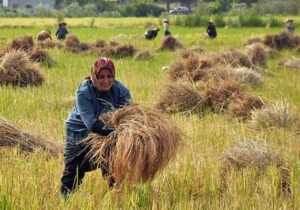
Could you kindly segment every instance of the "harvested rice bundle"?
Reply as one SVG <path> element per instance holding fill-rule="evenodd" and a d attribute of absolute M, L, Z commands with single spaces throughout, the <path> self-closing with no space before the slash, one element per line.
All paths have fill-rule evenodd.
<path fill-rule="evenodd" d="M 43 49 L 52 49 L 56 47 L 56 43 L 53 41 L 49 39 L 47 39 L 44 41 L 38 42 L 38 46 Z"/>
<path fill-rule="evenodd" d="M 262 39 L 259 37 L 251 37 L 253 38 L 249 38 L 244 45 L 251 45 L 255 43 L 262 43 Z"/>
<path fill-rule="evenodd" d="M 232 70 L 235 78 L 240 81 L 244 83 L 247 83 L 253 85 L 261 85 L 262 83 L 262 79 L 260 75 L 261 74 L 259 74 L 251 69 L 250 69 L 246 67 L 240 67 L 238 68 L 233 68 Z"/>
<path fill-rule="evenodd" d="M 154 54 L 151 52 L 147 50 L 143 50 L 145 51 L 141 51 L 135 54 L 134 59 L 137 60 L 145 60 L 150 59 L 154 57 Z"/>
<path fill-rule="evenodd" d="M 119 45 L 119 44 L 115 46 L 109 46 L 105 47 L 100 50 L 100 54 L 103 56 L 112 57 L 121 58 L 128 57 L 132 57 L 134 54 L 136 50 L 132 45 Z"/>
<path fill-rule="evenodd" d="M 300 69 L 300 59 L 296 57 L 292 56 L 291 58 L 285 59 L 280 61 L 279 64 L 279 65 L 283 67 L 296 69 Z"/>
<path fill-rule="evenodd" d="M 90 137 L 88 141 L 91 147 L 91 159 L 102 165 L 108 148 L 110 151 L 109 164 L 110 172 L 118 184 L 121 184 L 126 178 L 130 184 L 131 183 L 143 182 L 154 179 L 157 173 L 167 165 L 170 160 L 174 158 L 182 141 L 182 134 L 179 128 L 170 117 L 152 109 L 133 104 L 121 109 L 119 109 L 104 117 L 110 125 L 116 129 L 113 134 L 107 137 L 95 136 Z"/>
<path fill-rule="evenodd" d="M 223 193 L 226 189 L 228 184 L 227 183 L 228 176 L 231 170 L 235 169 L 240 170 L 251 167 L 257 169 L 260 173 L 269 166 L 274 166 L 278 168 L 280 172 L 281 180 L 280 187 L 282 192 L 289 193 L 291 192 L 290 173 L 290 169 L 284 158 L 280 155 L 272 150 L 265 142 L 262 142 L 250 140 L 244 140 L 239 142 L 232 148 L 224 152 L 223 155 L 221 179 L 221 189 Z"/>
<path fill-rule="evenodd" d="M 220 52 L 211 55 L 214 57 L 214 62 L 216 63 L 229 65 L 233 67 L 237 67 L 242 66 L 250 68 L 253 65 L 251 61 L 247 55 L 235 49 L 227 49 Z"/>
<path fill-rule="evenodd" d="M 224 81 L 213 82 L 207 85 L 203 91 L 202 90 L 201 95 L 205 102 L 206 105 L 210 107 L 213 112 L 220 113 L 224 112 L 228 107 L 228 106 L 231 102 L 244 97 L 245 91 L 245 87 L 243 86 L 239 83 L 235 81 L 229 80 L 222 80 Z"/>
<path fill-rule="evenodd" d="M 13 50 L 13 49 L 16 50 L 30 51 L 34 46 L 34 42 L 32 36 L 26 35 L 18 37 L 17 37 L 7 44 L 5 51 L 6 52 Z"/>
<path fill-rule="evenodd" d="M 252 119 L 250 123 L 254 126 L 258 128 L 264 128 L 273 126 L 278 127 L 284 127 L 282 128 L 294 126 L 292 124 L 296 123 L 297 119 L 296 115 L 290 107 L 289 103 L 285 101 L 281 101 L 274 104 L 270 106 L 268 106 L 260 110 L 256 110 L 252 112 Z"/>
<path fill-rule="evenodd" d="M 268 51 L 271 51 L 267 49 L 266 46 L 261 43 L 254 43 L 256 44 L 248 45 L 246 48 L 246 53 L 249 57 L 251 61 L 254 65 L 257 65 L 262 67 L 266 67 L 267 55 Z"/>
<path fill-rule="evenodd" d="M 298 46 L 299 46 L 300 41 L 300 37 L 294 35 L 286 32 L 283 32 L 278 34 L 272 35 L 268 35 L 264 37 L 263 43 L 268 46 L 272 48 L 280 49 L 287 48 L 294 48 Z"/>
<path fill-rule="evenodd" d="M 55 61 L 52 59 L 47 51 L 38 47 L 36 47 L 32 49 L 33 50 L 29 52 L 30 59 L 35 62 L 37 62 L 45 64 L 50 67 L 55 64 Z"/>
<path fill-rule="evenodd" d="M 0 118 L 0 147 L 10 147 L 19 146 L 21 150 L 28 152 L 33 152 L 34 150 L 41 149 L 49 153 L 54 156 L 61 156 L 63 153 L 63 144 L 61 143 L 57 143 L 50 141 L 48 141 L 39 137 L 29 134 L 23 131 L 5 119 L 1 117 Z"/>
<path fill-rule="evenodd" d="M 90 46 L 92 48 L 102 48 L 107 46 L 107 42 L 106 44 L 105 40 L 97 39 L 96 41 L 91 43 Z"/>
<path fill-rule="evenodd" d="M 6 85 L 21 86 L 21 87 L 29 85 L 40 85 L 44 82 L 44 78 L 41 72 L 40 67 L 37 63 L 32 63 L 32 62 L 26 52 L 19 50 L 11 50 L 11 51 L 5 54 L 0 60 L 0 85 Z"/>
<path fill-rule="evenodd" d="M 175 82 L 171 82 L 165 85 L 164 89 L 163 87 L 163 92 L 159 99 L 157 104 L 156 107 L 166 112 L 171 112 L 169 113 L 178 112 L 201 112 L 202 108 L 204 104 L 202 103 L 204 102 L 200 94 L 197 90 L 193 84 L 187 81 L 179 81 Z"/>
<path fill-rule="evenodd" d="M 71 52 L 76 53 L 84 51 L 87 51 L 89 48 L 87 44 L 85 43 L 81 43 L 76 35 L 71 35 L 73 34 L 69 35 L 68 35 L 65 42 L 65 48 L 66 50 Z"/>
<path fill-rule="evenodd" d="M 161 42 L 160 49 L 161 50 L 168 50 L 175 51 L 175 50 L 183 48 L 183 46 L 175 37 L 171 36 L 167 36 L 163 38 Z"/>
<path fill-rule="evenodd" d="M 184 49 L 179 52 L 180 57 L 184 59 L 187 58 L 195 56 L 199 56 L 198 55 L 203 53 L 204 52 L 203 48 L 199 47 L 195 47 L 188 49 Z"/>
<path fill-rule="evenodd" d="M 250 118 L 251 116 L 251 111 L 255 110 L 260 109 L 264 106 L 264 103 L 260 97 L 252 96 L 244 96 L 244 97 L 235 101 L 231 103 L 230 104 L 228 108 L 228 113 L 232 116 L 240 119 L 241 120 L 245 120 Z"/>
<path fill-rule="evenodd" d="M 121 45 L 122 45 L 122 44 L 116 41 L 110 41 L 109 44 L 109 46 L 114 47 Z"/>

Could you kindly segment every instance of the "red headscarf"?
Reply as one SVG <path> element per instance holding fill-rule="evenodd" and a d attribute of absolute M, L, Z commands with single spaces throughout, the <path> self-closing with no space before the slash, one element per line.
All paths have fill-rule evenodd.
<path fill-rule="evenodd" d="M 100 57 L 102 58 L 97 59 L 93 66 L 93 73 L 96 75 L 98 75 L 102 69 L 106 69 L 109 70 L 112 75 L 115 76 L 115 69 L 113 61 L 111 59 L 104 57 Z"/>

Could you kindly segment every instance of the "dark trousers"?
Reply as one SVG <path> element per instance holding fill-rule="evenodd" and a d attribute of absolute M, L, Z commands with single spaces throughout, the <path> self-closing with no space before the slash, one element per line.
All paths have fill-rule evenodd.
<path fill-rule="evenodd" d="M 98 168 L 100 168 L 102 172 L 102 175 L 104 178 L 109 180 L 109 187 L 113 187 L 114 183 L 114 179 L 110 175 L 108 161 L 102 163 L 98 165 L 90 161 L 87 155 L 89 151 L 89 147 L 79 141 L 83 140 L 87 135 L 84 133 L 75 133 L 67 130 L 67 136 L 65 148 L 65 168 L 61 180 L 62 185 L 61 186 L 61 194 L 65 196 L 72 192 L 77 190 L 80 184 L 81 184 L 86 172 L 92 171 Z M 106 153 L 107 161 L 109 156 L 109 150 Z"/>

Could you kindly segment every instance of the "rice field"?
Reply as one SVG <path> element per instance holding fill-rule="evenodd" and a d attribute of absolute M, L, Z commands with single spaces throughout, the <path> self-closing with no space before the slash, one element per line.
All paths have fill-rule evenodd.
<path fill-rule="evenodd" d="M 300 209 L 300 124 L 284 124 L 287 126 L 268 126 L 264 123 L 259 127 L 253 126 L 253 121 L 240 121 L 225 114 L 218 114 L 205 109 L 204 115 L 193 113 L 175 113 L 171 115 L 185 134 L 184 143 L 176 158 L 150 183 L 132 186 L 126 185 L 122 192 L 109 189 L 99 170 L 87 174 L 79 190 L 71 196 L 67 204 L 59 194 L 60 180 L 64 168 L 63 157 L 48 157 L 44 152 L 39 150 L 33 153 L 25 153 L 17 148 L 0 148 L 0 209 L 231 209 Z M 64 139 L 64 121 L 73 105 L 73 99 L 79 83 L 89 74 L 91 64 L 98 56 L 84 52 L 75 54 L 59 49 L 48 49 L 49 54 L 57 63 L 51 67 L 42 64 L 41 68 L 45 79 L 43 85 L 22 88 L 10 86 L 0 86 L 0 116 L 13 122 L 26 132 L 40 136 L 45 139 L 62 143 Z M 113 59 L 116 67 L 116 77 L 130 89 L 134 102 L 146 106 L 153 107 L 160 98 L 168 72 L 162 71 L 162 67 L 168 66 L 179 58 L 178 52 L 158 51 L 163 34 L 161 30 L 154 41 L 144 41 L 145 23 L 160 24 L 158 19 L 148 18 L 96 19 L 94 28 L 89 27 L 92 18 L 67 19 L 69 32 L 77 36 L 81 42 L 89 42 L 99 39 L 133 45 L 138 51 L 147 50 L 153 52 L 154 57 L 148 60 L 137 60 L 133 58 L 123 58 Z M 300 70 L 285 68 L 278 65 L 279 60 L 294 56 L 300 58 L 300 53 L 290 49 L 284 49 L 276 56 L 267 60 L 267 70 L 271 75 L 262 77 L 262 85 L 247 86 L 247 91 L 262 98 L 270 105 L 283 101 L 289 104 L 288 111 L 300 118 Z M 281 173 L 275 163 L 258 171 L 253 167 L 242 167 L 238 170 L 229 170 L 226 178 L 227 188 L 222 190 L 222 176 L 223 164 L 232 148 L 241 140 L 258 140 L 269 145 L 267 153 L 265 147 L 250 154 L 278 154 L 285 159 L 285 164 L 289 165 L 291 194 L 280 193 Z M 245 50 L 244 44 L 248 38 L 277 33 L 283 30 L 282 28 L 218 28 L 218 38 L 214 40 L 206 39 L 203 35 L 205 28 L 186 28 L 171 26 L 171 33 L 186 47 L 202 47 L 205 52 L 218 51 L 229 48 Z M 0 46 L 2 47 L 13 38 L 26 34 L 36 39 L 38 31 L 48 27 L 55 34 L 57 19 L 4 19 L 0 18 L 1 27 Z M 296 27 L 296 36 L 300 34 Z M 282 119 L 281 115 L 275 119 Z"/>

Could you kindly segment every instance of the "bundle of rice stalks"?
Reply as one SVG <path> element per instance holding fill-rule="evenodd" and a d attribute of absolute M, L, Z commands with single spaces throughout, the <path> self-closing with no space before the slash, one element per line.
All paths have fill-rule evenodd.
<path fill-rule="evenodd" d="M 5 51 L 7 52 L 13 50 L 13 49 L 16 50 L 30 51 L 34 46 L 34 42 L 32 36 L 27 35 L 23 35 L 25 36 L 18 37 L 14 39 L 10 42 L 7 44 L 6 49 Z"/>
<path fill-rule="evenodd" d="M 223 155 L 221 178 L 221 189 L 223 193 L 226 189 L 228 185 L 227 181 L 230 171 L 234 169 L 241 170 L 245 168 L 254 168 L 261 172 L 269 166 L 275 166 L 280 170 L 281 180 L 280 187 L 282 192 L 291 193 L 290 173 L 290 169 L 284 158 L 274 151 L 264 142 L 255 141 L 251 140 L 245 140 L 239 142 L 232 148 L 224 152 Z"/>
<path fill-rule="evenodd" d="M 96 41 L 91 43 L 90 46 L 92 48 L 102 48 L 107 46 L 107 42 L 106 44 L 105 40 L 101 40 L 100 39 L 96 40 Z"/>
<path fill-rule="evenodd" d="M 135 54 L 134 59 L 137 60 L 145 60 L 150 59 L 154 57 L 154 54 L 151 52 L 147 50 L 143 50 L 145 51 L 141 51 Z"/>
<path fill-rule="evenodd" d="M 61 41 L 56 41 L 58 42 L 55 42 L 56 47 L 59 49 L 63 48 L 64 46 Z"/>
<path fill-rule="evenodd" d="M 53 156 L 61 156 L 63 153 L 63 144 L 57 143 L 50 141 L 48 141 L 39 137 L 29 134 L 23 131 L 5 119 L 1 117 L 0 118 L 0 147 L 10 147 L 19 146 L 22 151 L 31 152 L 32 152 L 39 149 L 43 150 L 47 152 Z"/>
<path fill-rule="evenodd" d="M 188 49 L 184 49 L 180 51 L 180 57 L 184 59 L 187 58 L 195 56 L 199 56 L 198 55 L 203 53 L 204 52 L 203 48 L 199 47 L 195 47 Z"/>
<path fill-rule="evenodd" d="M 225 80 L 223 81 L 213 82 L 207 85 L 203 91 L 202 90 L 201 95 L 204 100 L 206 105 L 210 107 L 213 112 L 220 113 L 224 112 L 228 107 L 228 106 L 231 102 L 243 97 L 245 93 L 245 87 L 235 81 Z"/>
<path fill-rule="evenodd" d="M 47 51 L 38 47 L 36 47 L 32 49 L 33 50 L 29 52 L 30 59 L 35 62 L 37 62 L 45 64 L 50 67 L 54 64 L 55 64 L 55 61 L 52 59 Z"/>
<path fill-rule="evenodd" d="M 240 67 L 238 68 L 233 68 L 232 71 L 234 75 L 234 78 L 241 82 L 253 85 L 260 85 L 262 84 L 262 80 L 260 74 L 259 74 L 251 69 L 250 69 L 246 67 Z"/>
<path fill-rule="evenodd" d="M 43 49 L 52 49 L 56 47 L 56 43 L 53 41 L 49 39 L 44 40 L 46 41 L 38 42 L 38 46 Z"/>
<path fill-rule="evenodd" d="M 161 42 L 160 49 L 161 50 L 168 50 L 175 51 L 175 50 L 183 48 L 183 46 L 175 37 L 171 36 L 167 36 L 163 38 Z"/>
<path fill-rule="evenodd" d="M 297 120 L 297 118 L 294 113 L 290 108 L 290 107 L 289 103 L 285 101 L 281 101 L 274 104 L 270 106 L 268 106 L 260 110 L 258 110 L 252 111 L 252 119 L 250 123 L 254 126 L 258 128 L 264 128 L 273 126 L 276 127 L 282 127 L 284 128 L 293 126 L 293 125 Z"/>
<path fill-rule="evenodd" d="M 253 37 L 251 38 L 250 38 L 246 41 L 244 45 L 251 45 L 255 43 L 262 43 L 262 41 L 260 37 Z"/>
<path fill-rule="evenodd" d="M 21 87 L 29 85 L 40 85 L 44 82 L 44 78 L 42 74 L 41 73 L 40 66 L 36 63 L 32 63 L 32 62 L 26 52 L 18 50 L 11 50 L 11 51 L 5 54 L 0 60 L 0 85 L 6 85 L 21 86 Z"/>
<path fill-rule="evenodd" d="M 114 47 L 121 45 L 122 44 L 116 41 L 110 41 L 109 44 L 109 46 Z"/>
<path fill-rule="evenodd" d="M 65 48 L 66 50 L 71 52 L 76 53 L 88 50 L 89 48 L 87 44 L 83 43 L 81 43 L 76 35 L 71 35 L 73 34 L 69 35 L 68 35 L 65 42 Z"/>
<path fill-rule="evenodd" d="M 251 61 L 247 55 L 235 49 L 227 49 L 220 52 L 216 53 L 212 55 L 214 58 L 214 62 L 217 63 L 222 64 L 229 65 L 233 67 L 237 67 L 241 66 L 251 68 L 252 64 L 253 65 Z"/>
<path fill-rule="evenodd" d="M 268 46 L 272 48 L 282 49 L 283 48 L 294 48 L 300 45 L 300 37 L 294 35 L 286 32 L 283 32 L 278 34 L 272 35 L 268 35 L 264 37 L 263 43 Z"/>
<path fill-rule="evenodd" d="M 143 182 L 154 179 L 157 173 L 167 165 L 175 156 L 182 141 L 182 134 L 179 128 L 170 117 L 152 109 L 133 104 L 115 111 L 104 117 L 110 125 L 116 129 L 109 137 L 94 136 L 90 137 L 88 141 L 91 147 L 91 159 L 97 163 L 102 165 L 108 150 L 110 150 L 109 161 L 108 161 L 111 174 L 119 185 L 127 178 L 128 183 L 134 183 Z"/>
<path fill-rule="evenodd" d="M 300 69 L 300 59 L 296 57 L 292 56 L 291 58 L 285 59 L 280 61 L 279 64 L 279 65 L 283 67 L 296 69 Z"/>
<path fill-rule="evenodd" d="M 266 49 L 266 46 L 261 43 L 254 43 L 256 44 L 248 45 L 246 48 L 246 53 L 250 59 L 253 64 L 256 65 L 263 67 L 267 66 L 266 65 L 267 56 L 267 52 L 269 51 L 271 51 Z"/>
<path fill-rule="evenodd" d="M 132 57 L 134 54 L 136 50 L 132 45 L 118 45 L 114 46 L 108 46 L 101 49 L 100 54 L 104 56 L 111 57 L 121 58 L 128 57 Z"/>
<path fill-rule="evenodd" d="M 245 120 L 250 118 L 251 116 L 251 111 L 255 110 L 260 109 L 265 105 L 260 97 L 252 96 L 244 96 L 243 98 L 239 99 L 238 99 L 230 104 L 228 108 L 228 113 L 232 116 L 237 118 L 241 120 Z"/>
<path fill-rule="evenodd" d="M 201 112 L 204 104 L 203 105 L 203 100 L 200 94 L 197 90 L 193 84 L 187 81 L 179 81 L 175 82 L 171 82 L 165 85 L 161 96 L 156 105 L 156 107 L 166 112 L 172 113 L 177 112 L 189 112 L 191 113 L 196 112 Z"/>

